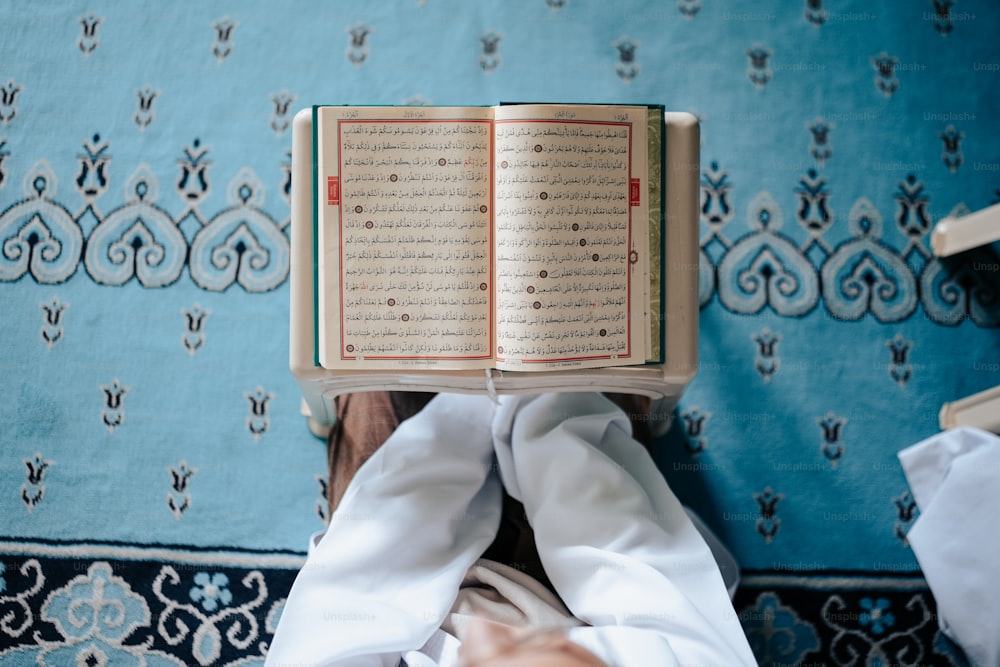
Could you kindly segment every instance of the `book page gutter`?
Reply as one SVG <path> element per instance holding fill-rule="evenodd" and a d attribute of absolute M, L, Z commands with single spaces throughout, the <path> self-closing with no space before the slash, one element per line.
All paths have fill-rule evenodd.
<path fill-rule="evenodd" d="M 639 254 L 634 248 L 636 233 L 646 234 L 645 212 L 630 210 L 630 162 L 636 138 L 631 123 L 605 121 L 498 120 L 495 128 L 497 345 L 498 367 L 510 370 L 538 370 L 567 367 L 589 367 L 645 363 L 645 309 L 641 298 L 646 275 L 634 274 Z"/>
<path fill-rule="evenodd" d="M 364 361 L 367 368 L 431 367 L 452 368 L 468 367 L 462 361 L 491 365 L 492 306 L 490 165 L 491 125 L 488 121 L 441 120 L 357 120 L 340 120 L 339 231 L 340 361 Z"/>

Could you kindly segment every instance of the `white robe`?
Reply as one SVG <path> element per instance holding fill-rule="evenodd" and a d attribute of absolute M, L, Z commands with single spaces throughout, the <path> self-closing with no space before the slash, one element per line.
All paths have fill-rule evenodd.
<path fill-rule="evenodd" d="M 1000 500 L 997 473 L 1000 468 L 1000 439 L 994 434 L 974 427 L 962 427 L 941 432 L 903 450 L 898 455 L 915 501 L 921 513 L 906 536 L 936 601 L 940 628 L 963 649 L 972 665 L 1000 665 L 1000 635 L 997 618 L 1000 607 L 1000 581 L 996 555 L 999 546 L 997 510 Z"/>
<path fill-rule="evenodd" d="M 440 629 L 466 573 L 495 537 L 501 515 L 501 485 L 524 506 L 546 574 L 573 615 L 587 625 L 569 629 L 569 637 L 614 667 L 641 665 L 756 665 L 712 553 L 644 449 L 631 435 L 630 422 L 622 410 L 600 394 L 565 393 L 536 396 L 503 396 L 498 407 L 485 396 L 437 395 L 420 413 L 405 422 L 357 472 L 331 520 L 329 530 L 310 555 L 292 587 L 267 658 L 266 666 L 396 667 L 402 658 L 412 667 L 453 665 L 459 641 Z"/>

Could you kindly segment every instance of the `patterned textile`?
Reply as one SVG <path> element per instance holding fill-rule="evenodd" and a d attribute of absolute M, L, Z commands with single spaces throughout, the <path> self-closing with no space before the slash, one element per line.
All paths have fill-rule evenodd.
<path fill-rule="evenodd" d="M 0 427 L 0 664 L 259 664 L 309 536 L 326 520 L 326 454 L 299 414 L 299 389 L 287 369 L 289 126 L 295 111 L 311 104 L 492 104 L 502 101 L 661 103 L 702 120 L 701 324 L 699 373 L 678 406 L 657 446 L 658 464 L 683 501 L 697 510 L 747 568 L 736 608 L 763 665 L 963 664 L 961 653 L 939 636 L 933 601 L 905 539 L 917 512 L 894 453 L 936 432 L 939 405 L 1000 383 L 1000 260 L 990 246 L 943 261 L 932 257 L 927 237 L 938 218 L 1000 202 L 1000 138 L 997 132 L 1000 6 L 988 0 L 917 0 L 905 4 L 823 0 L 757 4 L 683 0 L 514 0 L 376 0 L 213 3 L 0 2 Z"/>
<path fill-rule="evenodd" d="M 5 557 L 2 573 L 7 586 L 0 599 L 3 616 L 0 665 L 119 665 L 182 666 L 219 664 L 262 665 L 270 637 L 275 630 L 285 596 L 294 578 L 295 570 L 228 565 L 224 568 L 187 561 L 178 553 L 173 561 L 117 559 L 96 560 L 14 556 Z"/>

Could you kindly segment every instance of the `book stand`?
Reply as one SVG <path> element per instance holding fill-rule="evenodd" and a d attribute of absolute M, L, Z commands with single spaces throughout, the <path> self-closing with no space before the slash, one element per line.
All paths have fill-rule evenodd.
<path fill-rule="evenodd" d="M 932 233 L 931 244 L 934 255 L 944 257 L 989 244 L 1000 241 L 1000 203 L 960 217 L 945 217 L 937 223 Z M 942 430 L 964 426 L 972 426 L 1000 434 L 1000 385 L 958 400 L 944 403 L 939 411 L 939 425 Z"/>
<path fill-rule="evenodd" d="M 416 371 L 336 371 L 323 368 L 316 362 L 314 293 L 312 109 L 304 109 L 294 117 L 291 173 L 290 368 L 302 391 L 302 412 L 315 436 L 324 437 L 336 420 L 333 401 L 339 394 L 380 390 L 479 393 L 488 394 L 593 391 L 639 394 L 652 398 L 651 420 L 655 432 L 668 422 L 674 405 L 697 371 L 699 228 L 700 131 L 697 119 L 689 113 L 665 113 L 664 208 L 664 310 L 661 316 L 665 328 L 664 363 L 594 369 L 528 372 L 420 370 Z"/>

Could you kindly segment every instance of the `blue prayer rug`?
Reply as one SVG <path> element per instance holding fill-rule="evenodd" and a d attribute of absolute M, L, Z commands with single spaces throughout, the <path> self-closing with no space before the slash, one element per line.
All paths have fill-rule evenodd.
<path fill-rule="evenodd" d="M 674 489 L 730 547 L 744 570 L 734 606 L 762 665 L 964 665 L 961 651 L 940 635 L 932 596 L 905 539 L 918 514 L 895 453 L 937 432 L 940 405 L 1000 384 L 1000 260 L 990 246 L 941 260 L 930 251 L 929 236 L 937 220 L 1000 202 L 1000 136 L 997 131 L 1000 7 L 986 0 L 942 0 L 889 4 L 816 0 L 737 8 L 730 3 L 570 0 L 480 3 L 457 0 L 242 2 L 223 9 L 211 3 L 86 3 L 54 0 L 42 6 L 0 2 L 0 396 L 0 665 L 48 664 L 260 665 L 310 535 L 325 525 L 326 452 L 301 417 L 299 389 L 288 368 L 290 122 L 296 111 L 314 104 L 490 105 L 505 101 L 654 103 L 701 119 L 700 369 L 657 443 L 657 463 Z"/>

